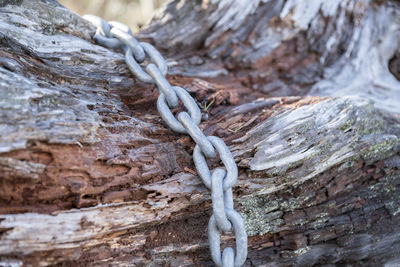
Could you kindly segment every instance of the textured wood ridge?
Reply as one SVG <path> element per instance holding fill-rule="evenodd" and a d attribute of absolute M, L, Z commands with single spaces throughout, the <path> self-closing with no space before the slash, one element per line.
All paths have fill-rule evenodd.
<path fill-rule="evenodd" d="M 396 266 L 400 264 L 400 117 L 399 48 L 399 5 L 394 1 L 310 1 L 224 1 L 175 1 L 159 12 L 138 37 L 153 43 L 166 55 L 170 69 L 168 79 L 172 84 L 184 86 L 196 99 L 202 108 L 203 120 L 201 127 L 207 135 L 215 135 L 224 139 L 232 151 L 239 166 L 239 183 L 234 189 L 235 205 L 245 220 L 249 241 L 249 254 L 245 266 L 331 266 L 335 265 L 364 266 Z M 210 194 L 197 176 L 191 157 L 194 144 L 187 136 L 174 133 L 163 123 L 156 110 L 157 90 L 154 86 L 140 83 L 130 74 L 120 53 L 97 46 L 91 39 L 95 29 L 80 17 L 53 1 L 0 1 L 0 266 L 94 266 L 213 266 L 209 256 L 206 229 L 211 212 Z M 224 244 L 235 244 L 230 235 L 223 237 Z M 219 161 L 209 161 L 211 167 L 220 165 Z"/>

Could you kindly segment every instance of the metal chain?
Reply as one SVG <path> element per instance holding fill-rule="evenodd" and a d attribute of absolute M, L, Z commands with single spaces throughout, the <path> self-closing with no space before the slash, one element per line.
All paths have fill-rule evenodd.
<path fill-rule="evenodd" d="M 238 173 L 237 166 L 230 151 L 222 139 L 215 136 L 205 136 L 198 126 L 201 120 L 201 112 L 195 101 L 185 89 L 177 86 L 171 86 L 165 77 L 168 70 L 166 61 L 155 47 L 148 43 L 137 41 L 133 36 L 128 26 L 118 22 L 106 22 L 101 18 L 90 14 L 83 17 L 90 22 L 97 28 L 94 39 L 100 45 L 114 49 L 118 48 L 124 50 L 126 63 L 131 71 L 137 79 L 143 82 L 156 84 L 160 93 L 157 103 L 157 108 L 164 122 L 174 131 L 190 135 L 196 144 L 193 153 L 193 159 L 198 173 L 207 188 L 211 190 L 213 213 L 209 221 L 208 228 L 209 244 L 212 258 L 217 266 L 229 267 L 233 266 L 237 267 L 243 265 L 247 256 L 247 236 L 243 220 L 239 213 L 234 210 L 232 188 L 237 181 Z M 220 231 L 228 232 L 233 228 L 236 238 L 236 252 L 230 247 L 225 248 L 221 256 L 220 239 Z M 218 168 L 210 172 L 205 158 L 216 158 L 216 151 L 226 170 Z M 179 106 L 179 99 L 189 112 L 180 112 L 176 119 L 170 109 Z M 151 63 L 147 65 L 144 71 L 140 65 L 148 55 Z"/>

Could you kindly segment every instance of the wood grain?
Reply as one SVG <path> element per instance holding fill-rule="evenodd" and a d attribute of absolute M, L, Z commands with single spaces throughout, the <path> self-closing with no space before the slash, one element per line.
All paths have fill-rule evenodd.
<path fill-rule="evenodd" d="M 166 56 L 170 69 L 168 79 L 172 84 L 184 86 L 202 107 L 203 121 L 200 126 L 206 134 L 222 137 L 230 148 L 239 167 L 239 183 L 233 188 L 236 208 L 244 218 L 249 239 L 249 254 L 245 266 L 322 266 L 341 265 L 396 266 L 400 261 L 399 213 L 400 155 L 399 81 L 394 76 L 398 35 L 392 34 L 399 28 L 397 2 L 344 1 L 332 6 L 315 0 L 307 8 L 299 1 L 175 1 L 161 11 L 137 37 L 154 43 Z M 194 144 L 187 136 L 174 133 L 163 123 L 156 110 L 157 90 L 154 86 L 140 83 L 129 72 L 120 53 L 97 46 L 91 38 L 95 29 L 77 15 L 53 1 L 9 1 L 0 8 L 0 265 L 9 266 L 127 266 L 213 266 L 209 255 L 206 230 L 211 211 L 210 194 L 197 176 L 191 157 Z M 234 245 L 233 236 L 223 236 L 224 244 Z M 367 31 L 375 31 L 368 43 L 363 42 Z M 365 50 L 369 45 L 373 55 L 367 58 Z M 216 159 L 208 162 L 213 167 L 221 165 Z M 352 73 L 345 80 L 343 72 Z M 334 79 L 346 82 L 346 87 Z"/>

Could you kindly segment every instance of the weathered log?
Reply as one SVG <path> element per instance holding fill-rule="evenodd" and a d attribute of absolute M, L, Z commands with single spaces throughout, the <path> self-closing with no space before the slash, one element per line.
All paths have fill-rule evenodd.
<path fill-rule="evenodd" d="M 202 129 L 209 135 L 216 135 L 224 139 L 231 149 L 240 168 L 239 183 L 234 189 L 236 207 L 244 218 L 249 239 L 249 253 L 246 266 L 305 266 L 337 264 L 383 266 L 400 265 L 400 117 L 400 84 L 398 80 L 399 4 L 394 1 L 338 1 L 334 4 L 326 1 L 277 1 L 177 1 L 167 5 L 137 37 L 153 42 L 168 58 L 170 69 L 168 79 L 173 84 L 185 86 L 203 107 Z M 155 108 L 158 92 L 154 86 L 140 83 L 130 74 L 120 53 L 97 46 L 92 40 L 95 29 L 80 17 L 51 0 L 0 1 L 0 265 L 9 266 L 70 265 L 211 266 L 205 227 L 211 214 L 210 194 L 197 176 L 191 157 L 194 144 L 187 136 L 174 133 L 162 122 Z M 224 244 L 234 244 L 233 237 L 225 236 Z"/>

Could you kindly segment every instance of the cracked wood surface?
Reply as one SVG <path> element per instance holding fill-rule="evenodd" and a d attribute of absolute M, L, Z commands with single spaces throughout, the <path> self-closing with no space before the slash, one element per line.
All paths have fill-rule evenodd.
<path fill-rule="evenodd" d="M 170 68 L 168 79 L 172 84 L 185 86 L 203 108 L 202 128 L 207 135 L 217 135 L 227 142 L 239 166 L 239 181 L 234 190 L 236 208 L 244 217 L 249 238 L 249 255 L 245 266 L 304 266 L 333 264 L 394 266 L 400 263 L 400 196 L 400 125 L 398 95 L 397 46 L 398 13 L 395 2 L 342 1 L 330 6 L 317 0 L 305 7 L 298 1 L 222 1 L 179 1 L 171 3 L 138 36 L 165 50 Z M 210 193 L 197 177 L 191 156 L 194 145 L 187 136 L 174 133 L 163 124 L 155 108 L 158 93 L 155 87 L 138 82 L 129 72 L 120 53 L 95 45 L 91 39 L 94 29 L 77 15 L 52 1 L 8 1 L 0 7 L 0 154 L 0 265 L 11 266 L 65 265 L 212 266 L 207 245 L 206 227 L 211 211 Z M 374 55 L 365 60 L 364 47 L 374 46 Z M 333 69 L 355 74 L 345 80 L 340 73 L 332 74 Z M 375 38 L 360 43 L 375 28 Z M 365 98 L 351 96 L 329 97 L 348 94 L 349 90 Z M 223 238 L 225 244 L 233 244 L 234 240 L 229 235 Z M 329 50 L 320 46 L 330 37 Z M 346 89 L 334 79 L 348 82 Z M 325 97 L 306 97 L 309 92 Z M 380 90 L 387 90 L 380 98 L 376 97 Z M 369 21 L 373 17 L 374 25 L 359 22 Z M 372 45 L 380 38 L 382 46 Z M 218 166 L 218 161 L 209 161 L 212 166 Z M 328 29 L 321 33 L 321 25 Z"/>

